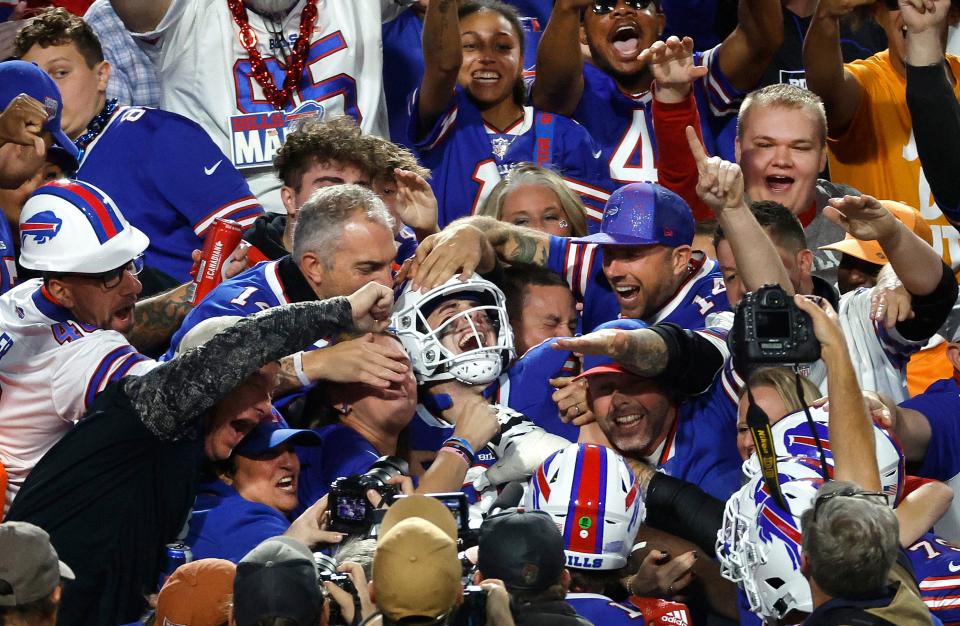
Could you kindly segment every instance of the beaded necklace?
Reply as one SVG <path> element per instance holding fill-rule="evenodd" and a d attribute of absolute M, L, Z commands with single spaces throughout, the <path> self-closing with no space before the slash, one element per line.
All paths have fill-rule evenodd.
<path fill-rule="evenodd" d="M 239 29 L 238 38 L 241 45 L 247 53 L 251 66 L 251 73 L 262 89 L 265 97 L 277 110 L 282 110 L 288 102 L 292 94 L 297 88 L 305 64 L 310 38 L 318 13 L 316 6 L 317 0 L 308 0 L 302 11 L 298 37 L 293 49 L 293 53 L 288 61 L 282 88 L 278 89 L 257 48 L 257 35 L 249 23 L 246 9 L 242 0 L 227 0 L 228 6 Z"/>
<path fill-rule="evenodd" d="M 115 98 L 107 101 L 102 109 L 91 121 L 88 125 L 86 132 L 76 139 L 74 143 L 79 151 L 78 162 L 82 159 L 87 147 L 103 130 L 118 107 L 118 100 Z"/>

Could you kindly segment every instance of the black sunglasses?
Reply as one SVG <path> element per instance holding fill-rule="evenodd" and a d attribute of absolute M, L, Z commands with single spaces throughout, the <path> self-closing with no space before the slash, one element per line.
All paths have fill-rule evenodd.
<path fill-rule="evenodd" d="M 843 490 L 837 490 L 817 497 L 814 504 L 813 515 L 813 522 L 817 520 L 818 513 L 822 505 L 826 502 L 835 498 L 840 497 L 861 498 L 863 499 L 874 500 L 877 504 L 888 505 L 889 501 L 886 494 L 879 492 L 872 492 L 859 490 L 855 491 Z"/>
<path fill-rule="evenodd" d="M 618 0 L 595 0 L 591 7 L 594 14 L 603 15 L 611 12 L 616 6 Z M 636 10 L 646 10 L 652 3 L 658 12 L 659 10 L 659 3 L 655 0 L 624 0 L 625 5 Z"/>

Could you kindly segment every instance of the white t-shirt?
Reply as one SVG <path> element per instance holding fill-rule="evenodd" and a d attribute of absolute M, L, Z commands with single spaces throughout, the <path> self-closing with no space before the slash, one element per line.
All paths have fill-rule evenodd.
<path fill-rule="evenodd" d="M 318 14 L 300 83 L 286 108 L 286 115 L 276 114 L 251 72 L 248 54 L 239 41 L 239 29 L 225 0 L 173 0 L 164 17 L 153 32 L 133 34 L 154 63 L 161 85 L 161 108 L 184 115 L 200 124 L 246 176 L 251 190 L 268 211 L 284 212 L 279 196 L 280 183 L 271 167 L 272 159 L 285 137 L 291 117 L 349 114 L 358 120 L 364 132 L 387 136 L 387 119 L 382 84 L 381 23 L 395 17 L 403 9 L 392 0 L 317 0 Z M 285 77 L 284 56 L 292 52 L 306 0 L 300 0 L 273 34 L 261 16 L 248 10 L 246 16 L 257 37 L 257 47 L 279 90 Z"/>
<path fill-rule="evenodd" d="M 83 416 L 97 394 L 110 384 L 126 375 L 143 375 L 158 364 L 141 354 L 118 332 L 98 329 L 78 322 L 69 313 L 44 295 L 39 278 L 20 285 L 0 297 L 0 460 L 8 472 L 5 512 L 31 470 L 45 453 Z"/>

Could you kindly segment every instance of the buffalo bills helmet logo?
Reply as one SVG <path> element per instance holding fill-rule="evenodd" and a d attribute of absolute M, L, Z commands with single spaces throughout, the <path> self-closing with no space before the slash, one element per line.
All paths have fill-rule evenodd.
<path fill-rule="evenodd" d="M 55 215 L 52 211 L 41 211 L 20 225 L 21 244 L 22 246 L 28 237 L 33 237 L 37 245 L 43 244 L 55 237 L 60 231 L 62 224 L 62 220 Z"/>

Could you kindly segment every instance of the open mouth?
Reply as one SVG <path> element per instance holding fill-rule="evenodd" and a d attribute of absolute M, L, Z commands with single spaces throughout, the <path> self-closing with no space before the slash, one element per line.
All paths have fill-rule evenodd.
<path fill-rule="evenodd" d="M 794 182 L 794 178 L 787 176 L 776 175 L 766 176 L 765 182 L 766 181 L 767 188 L 774 192 L 784 192 L 790 189 L 790 188 Z"/>
<path fill-rule="evenodd" d="M 287 476 L 283 478 L 276 482 L 276 487 L 280 489 L 291 493 L 295 493 L 296 489 L 296 484 L 294 480 L 293 476 Z"/>
<path fill-rule="evenodd" d="M 621 56 L 635 58 L 639 53 L 640 32 L 638 28 L 635 24 L 628 23 L 621 25 L 614 30 L 611 39 L 611 43 L 615 49 Z"/>
<path fill-rule="evenodd" d="M 633 302 L 638 299 L 641 290 L 639 286 L 631 286 L 619 286 L 615 287 L 615 292 L 621 303 L 628 303 Z"/>
<path fill-rule="evenodd" d="M 476 334 L 471 332 L 472 333 L 465 334 L 461 337 L 458 343 L 458 348 L 463 352 L 474 350 L 484 347 L 482 338 L 479 338 Z"/>
<path fill-rule="evenodd" d="M 616 425 L 619 429 L 629 429 L 638 425 L 643 418 L 643 415 L 638 413 L 633 413 L 616 417 L 614 421 Z"/>
<path fill-rule="evenodd" d="M 134 305 L 129 305 L 114 311 L 113 316 L 116 321 L 122 324 L 127 324 L 132 320 Z"/>
<path fill-rule="evenodd" d="M 482 84 L 493 84 L 500 80 L 501 76 L 498 72 L 487 70 L 478 70 L 471 73 L 471 78 L 476 82 Z"/>

